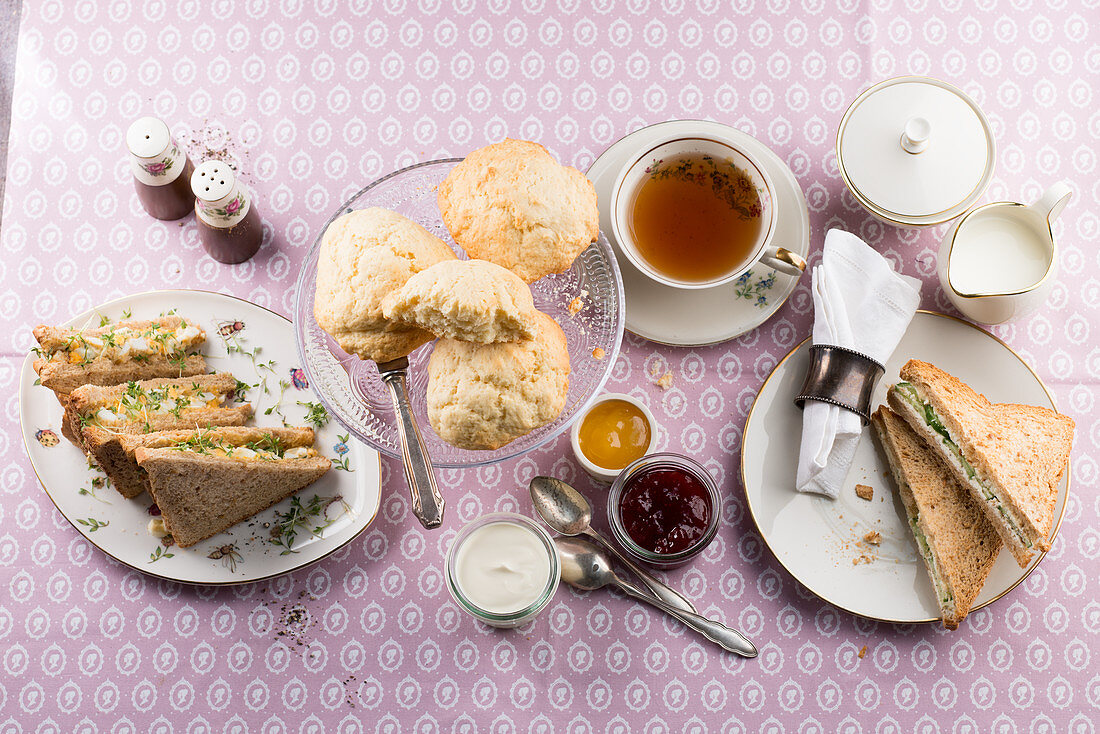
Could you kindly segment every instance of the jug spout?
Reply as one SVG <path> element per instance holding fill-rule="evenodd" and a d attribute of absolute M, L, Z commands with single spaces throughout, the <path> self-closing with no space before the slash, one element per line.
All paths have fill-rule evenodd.
<path fill-rule="evenodd" d="M 1072 191 L 1065 183 L 1057 182 L 1048 187 L 1039 200 L 1029 206 L 1031 208 L 1051 225 L 1061 214 L 1072 195 Z"/>

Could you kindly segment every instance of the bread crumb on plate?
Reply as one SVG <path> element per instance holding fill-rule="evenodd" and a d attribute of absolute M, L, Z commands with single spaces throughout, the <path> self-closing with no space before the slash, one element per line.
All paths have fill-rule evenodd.
<path fill-rule="evenodd" d="M 855 487 L 855 492 L 858 497 L 869 502 L 873 499 L 874 490 L 871 486 L 863 484 L 857 484 Z"/>
<path fill-rule="evenodd" d="M 598 360 L 601 360 L 605 357 L 606 353 L 604 349 L 600 347 L 595 347 L 592 352 L 592 357 Z"/>
<path fill-rule="evenodd" d="M 870 545 L 877 546 L 881 544 L 882 538 L 881 534 L 876 531 L 870 531 L 863 536 L 863 540 Z"/>
<path fill-rule="evenodd" d="M 570 301 L 567 307 L 568 312 L 572 315 L 575 315 L 584 309 L 584 301 L 579 295 Z"/>

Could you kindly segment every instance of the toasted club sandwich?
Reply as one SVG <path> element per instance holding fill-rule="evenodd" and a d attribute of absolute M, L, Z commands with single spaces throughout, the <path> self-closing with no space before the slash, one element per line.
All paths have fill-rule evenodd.
<path fill-rule="evenodd" d="M 153 320 L 134 320 L 93 328 L 78 330 L 40 325 L 32 331 L 39 345 L 34 350 L 38 357 L 32 364 L 42 385 L 56 392 L 62 400 L 76 388 L 86 384 L 109 386 L 126 382 L 164 377 L 179 377 L 206 373 L 205 359 L 197 352 L 205 340 L 205 332 L 199 327 L 178 316 L 166 316 Z"/>
<path fill-rule="evenodd" d="M 884 406 L 880 406 L 872 416 L 872 423 L 889 465 L 919 551 L 932 581 L 944 626 L 955 630 L 969 612 L 993 566 L 1002 544 L 1000 537 L 978 503 L 902 418 Z"/>
<path fill-rule="evenodd" d="M 1026 567 L 1035 551 L 1049 551 L 1049 537 L 1053 524 L 1058 482 L 1068 463 L 1073 440 L 1074 420 L 1047 408 L 1013 404 L 995 404 L 953 376 L 928 363 L 912 359 L 901 369 L 901 382 L 889 389 L 888 403 L 918 433 L 976 499 L 1021 567 Z"/>
<path fill-rule="evenodd" d="M 96 460 L 116 488 L 124 497 L 132 498 L 144 492 L 143 473 L 132 457 L 124 451 L 119 441 L 120 436 L 170 430 L 243 425 L 253 412 L 250 404 L 232 405 L 239 383 L 231 373 L 220 373 L 179 378 L 161 378 L 127 383 L 110 387 L 87 385 L 77 388 L 69 395 L 62 425 L 63 433 Z"/>
<path fill-rule="evenodd" d="M 160 510 L 167 531 L 178 546 L 187 547 L 221 532 L 290 496 L 323 476 L 331 467 L 331 461 L 313 449 L 314 434 L 311 428 L 222 427 L 218 428 L 124 436 L 120 439 L 125 451 L 132 452 L 137 463 L 145 473 L 146 486 Z"/>

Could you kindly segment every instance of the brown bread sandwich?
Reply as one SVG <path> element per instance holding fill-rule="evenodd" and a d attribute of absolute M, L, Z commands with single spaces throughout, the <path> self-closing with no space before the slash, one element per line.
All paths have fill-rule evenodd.
<path fill-rule="evenodd" d="M 171 430 L 243 425 L 253 411 L 250 404 L 232 405 L 239 383 L 231 373 L 219 373 L 179 378 L 161 378 L 127 383 L 111 387 L 85 385 L 70 392 L 62 425 L 63 433 L 96 460 L 116 488 L 124 497 L 134 498 L 144 490 L 142 473 L 133 458 L 124 451 L 119 440 L 121 436 Z"/>
<path fill-rule="evenodd" d="M 124 436 L 120 439 L 123 449 L 132 454 L 145 475 L 146 486 L 161 512 L 165 527 L 177 545 L 187 547 L 206 539 L 274 505 L 322 477 L 331 467 L 331 461 L 313 449 L 314 434 L 311 428 L 222 427 L 218 428 Z"/>
<path fill-rule="evenodd" d="M 32 364 L 42 385 L 54 391 L 61 400 L 78 387 L 88 384 L 107 386 L 133 381 L 165 377 L 179 377 L 206 373 L 205 359 L 197 353 L 205 340 L 205 331 L 177 315 L 150 320 L 133 320 L 81 330 L 39 325 L 32 331 L 39 345 L 34 350 L 38 357 Z"/>
<path fill-rule="evenodd" d="M 985 516 L 979 504 L 902 418 L 883 405 L 872 415 L 872 422 L 891 471 L 918 549 L 932 581 L 944 626 L 955 630 L 969 612 L 996 560 L 1002 544 L 997 531 Z"/>
<path fill-rule="evenodd" d="M 928 363 L 910 359 L 901 370 L 901 380 L 888 393 L 888 403 L 908 423 L 975 498 L 1021 567 L 1026 567 L 1036 551 L 1050 550 L 1049 538 L 1053 525 L 1058 483 L 1069 462 L 1074 430 L 1074 420 L 1047 408 L 1014 404 L 995 404 L 957 378 Z"/>

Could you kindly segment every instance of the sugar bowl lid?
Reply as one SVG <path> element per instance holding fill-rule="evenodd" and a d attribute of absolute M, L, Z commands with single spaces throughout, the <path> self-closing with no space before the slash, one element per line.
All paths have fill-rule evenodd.
<path fill-rule="evenodd" d="M 970 97 L 952 85 L 929 77 L 906 76 L 881 81 L 859 95 L 844 114 L 838 130 L 836 147 L 839 170 L 849 189 L 864 207 L 883 220 L 902 225 L 921 226 L 948 222 L 969 208 L 984 192 L 992 177 L 995 160 L 995 143 L 988 119 Z"/>

